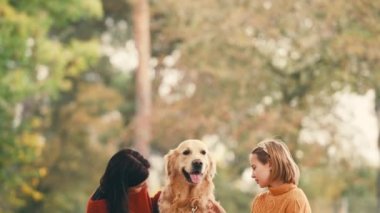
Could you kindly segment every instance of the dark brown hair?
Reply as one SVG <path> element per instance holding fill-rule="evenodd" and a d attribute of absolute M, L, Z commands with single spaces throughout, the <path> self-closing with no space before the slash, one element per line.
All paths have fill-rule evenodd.
<path fill-rule="evenodd" d="M 149 174 L 150 163 L 139 153 L 131 149 L 123 149 L 113 155 L 109 161 L 103 176 L 100 181 L 99 190 L 104 193 L 105 198 L 107 201 L 108 209 L 110 213 L 128 213 L 128 204 L 122 201 L 128 200 L 128 188 L 139 185 L 141 183 L 146 180 Z"/>

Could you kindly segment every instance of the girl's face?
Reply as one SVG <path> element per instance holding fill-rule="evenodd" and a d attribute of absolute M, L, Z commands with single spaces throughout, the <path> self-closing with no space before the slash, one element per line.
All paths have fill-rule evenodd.
<path fill-rule="evenodd" d="M 250 157 L 250 162 L 252 170 L 252 174 L 251 176 L 261 188 L 268 187 L 270 184 L 270 178 L 269 180 L 270 175 L 270 171 L 271 167 L 269 162 L 265 164 L 261 163 L 258 159 L 256 154 L 251 154 Z"/>
<path fill-rule="evenodd" d="M 131 186 L 128 190 L 129 193 L 135 194 L 133 193 L 138 193 L 145 187 L 147 187 L 146 182 L 147 181 L 143 181 L 142 183 L 136 186 L 132 187 Z"/>

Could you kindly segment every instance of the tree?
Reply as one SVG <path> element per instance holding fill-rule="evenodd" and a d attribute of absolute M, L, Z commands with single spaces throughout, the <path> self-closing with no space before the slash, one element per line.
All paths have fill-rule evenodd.
<path fill-rule="evenodd" d="M 44 134 L 44 129 L 48 123 L 50 103 L 56 99 L 60 91 L 70 90 L 70 83 L 66 78 L 76 75 L 89 66 L 93 61 L 95 52 L 91 53 L 94 42 L 90 40 L 85 41 L 75 40 L 59 40 L 59 36 L 51 32 L 64 28 L 76 20 L 96 18 L 102 15 L 99 6 L 99 2 L 95 1 L 89 4 L 84 1 L 66 1 L 62 3 L 41 1 L 24 1 L 2 0 L 0 4 L 0 38 L 0 72 L 1 76 L 0 85 L 0 108 L 1 124 L 0 136 L 1 140 L 0 147 L 0 180 L 2 184 L 0 191 L 0 197 L 3 201 L 0 205 L 0 212 L 13 212 L 26 204 L 29 199 L 39 203 L 44 197 L 38 187 L 39 183 L 49 172 L 46 167 L 41 166 L 39 162 L 46 144 L 50 142 Z M 83 51 L 83 47 L 89 48 L 90 52 Z"/>
<path fill-rule="evenodd" d="M 135 141 L 134 140 L 135 146 L 140 152 L 146 156 L 149 154 L 149 145 L 151 138 L 151 80 L 149 63 L 150 59 L 150 44 L 149 5 L 147 0 L 132 0 L 133 8 L 133 20 L 134 36 L 138 53 L 138 61 L 139 59 L 138 67 L 136 71 L 136 115 L 134 127 Z"/>
<path fill-rule="evenodd" d="M 323 212 L 336 209 L 348 199 L 349 211 L 373 211 L 375 204 L 373 195 L 380 187 L 372 187 L 376 176 L 373 168 L 352 166 L 349 159 L 338 159 L 328 153 L 328 149 L 341 141 L 331 141 L 326 145 L 300 143 L 299 134 L 304 127 L 304 120 L 320 110 L 331 115 L 332 94 L 348 86 L 355 92 L 364 92 L 371 88 L 376 90 L 378 115 L 380 105 L 378 81 L 379 77 L 379 2 L 367 0 L 347 3 L 343 1 L 226 1 L 212 0 L 196 1 L 172 0 L 150 1 L 150 9 L 146 1 L 102 0 L 105 17 L 99 11 L 99 1 L 30 1 L 0 0 L 0 132 L 0 182 L 5 186 L 0 189 L 0 211 L 13 212 L 22 205 L 21 212 L 83 211 L 85 201 L 96 186 L 104 163 L 114 149 L 135 142 L 135 146 L 148 145 L 137 141 L 139 136 L 151 141 L 152 151 L 165 153 L 183 139 L 217 137 L 219 149 L 226 149 L 215 180 L 217 197 L 229 212 L 247 212 L 253 193 L 240 192 L 239 184 L 242 174 L 248 167 L 247 155 L 258 140 L 280 134 L 287 142 L 302 169 L 301 185 L 315 206 L 313 210 Z M 148 12 L 149 8 L 151 12 L 152 55 L 158 62 L 151 92 L 149 86 L 140 87 L 139 78 L 147 86 L 151 81 L 146 72 L 141 79 L 136 73 L 136 83 L 132 74 L 117 72 L 111 67 L 109 58 L 98 56 L 98 36 L 104 29 L 102 21 L 125 27 L 114 33 L 120 38 L 118 45 L 123 45 L 133 35 L 127 26 L 133 16 L 134 36 L 143 62 L 141 67 L 147 70 L 150 51 Z M 132 125 L 149 124 L 148 119 L 131 121 L 135 112 L 151 116 L 152 126 L 135 128 L 149 133 L 137 133 L 134 140 Z M 141 94 L 146 98 L 135 106 L 135 97 Z M 319 202 L 322 196 L 326 201 L 325 209 Z M 103 122 L 116 117 L 112 124 Z M 154 108 L 146 107 L 140 111 L 141 106 L 150 106 L 153 102 Z M 148 153 L 147 148 L 139 148 L 141 152 Z M 361 207 L 357 201 L 367 204 Z"/>
<path fill-rule="evenodd" d="M 299 143 L 299 133 L 302 128 L 302 121 L 312 111 L 320 108 L 329 109 L 333 104 L 331 95 L 349 85 L 362 91 L 377 87 L 372 83 L 378 79 L 378 55 L 375 50 L 378 46 L 378 17 L 376 13 L 379 4 L 368 1 L 356 1 L 350 5 L 342 1 L 305 1 L 259 2 L 245 1 L 233 2 L 212 0 L 199 2 L 173 1 L 167 0 L 152 5 L 153 54 L 157 56 L 162 67 L 161 72 L 165 72 L 165 54 L 180 53 L 180 57 L 175 66 L 182 77 L 178 83 L 171 89 L 171 93 L 180 97 L 175 102 L 168 102 L 159 97 L 155 98 L 156 114 L 153 125 L 160 126 L 160 131 L 156 131 L 154 142 L 169 141 L 158 145 L 163 151 L 185 137 L 201 137 L 206 134 L 216 134 L 223 138 L 226 146 L 234 149 L 236 156 L 236 162 L 243 162 L 246 158 L 247 150 L 251 149 L 255 142 L 265 137 L 281 134 L 288 141 L 293 154 L 301 164 L 308 159 L 301 153 L 307 153 L 312 148 Z M 338 200 L 351 190 L 348 184 L 340 188 L 335 187 Z M 330 171 L 329 162 L 323 164 L 325 156 L 319 154 L 314 163 L 321 163 L 321 168 Z M 190 84 L 195 85 L 195 91 L 189 95 L 182 91 Z M 242 171 L 244 165 L 234 167 L 238 176 Z M 338 166 L 344 168 L 346 163 L 342 161 Z M 157 91 L 161 85 L 159 80 L 156 86 Z M 372 193 L 372 189 L 368 188 L 366 193 Z M 372 181 L 369 174 L 367 181 Z"/>

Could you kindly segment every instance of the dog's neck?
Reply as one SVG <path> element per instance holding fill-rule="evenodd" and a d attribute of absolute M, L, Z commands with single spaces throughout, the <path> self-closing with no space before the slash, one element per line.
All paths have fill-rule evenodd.
<path fill-rule="evenodd" d="M 211 182 L 206 182 L 206 180 L 202 180 L 202 182 L 198 184 L 189 184 L 184 178 L 183 180 L 179 180 L 175 182 L 171 182 L 167 187 L 169 193 L 168 198 L 174 203 L 178 203 L 178 208 L 199 209 L 197 210 L 206 209 L 210 198 L 214 201 L 213 189 L 214 191 L 214 184 Z M 174 190 L 179 189 L 181 190 Z"/>

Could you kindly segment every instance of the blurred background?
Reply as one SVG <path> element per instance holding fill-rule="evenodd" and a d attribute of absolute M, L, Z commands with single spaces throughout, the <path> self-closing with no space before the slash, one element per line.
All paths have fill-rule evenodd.
<path fill-rule="evenodd" d="M 206 142 L 218 162 L 218 173 L 215 179 L 217 198 L 229 213 L 249 212 L 251 200 L 260 190 L 250 177 L 248 155 L 259 141 L 268 137 L 279 137 L 285 141 L 301 170 L 300 186 L 308 197 L 314 213 L 380 212 L 379 134 L 380 100 L 380 1 L 368 0 L 204 0 L 200 1 L 170 0 L 0 0 L 0 212 L 63 212 L 85 212 L 86 202 L 96 188 L 110 156 L 123 147 L 135 147 L 151 160 L 153 167 L 150 179 L 150 189 L 153 194 L 163 186 L 163 156 L 184 139 L 197 138 Z"/>

